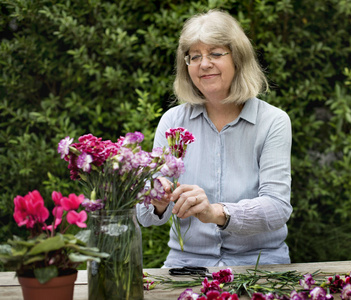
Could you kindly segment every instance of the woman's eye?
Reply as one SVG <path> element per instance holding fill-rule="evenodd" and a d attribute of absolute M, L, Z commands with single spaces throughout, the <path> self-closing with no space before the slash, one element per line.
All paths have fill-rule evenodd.
<path fill-rule="evenodd" d="M 211 60 L 212 58 L 215 59 L 216 59 L 222 56 L 222 54 L 220 53 L 213 52 L 212 54 L 211 52 L 209 56 L 211 57 Z"/>
<path fill-rule="evenodd" d="M 201 55 L 193 55 L 195 56 L 191 56 L 191 60 L 194 61 L 200 60 L 201 59 Z"/>

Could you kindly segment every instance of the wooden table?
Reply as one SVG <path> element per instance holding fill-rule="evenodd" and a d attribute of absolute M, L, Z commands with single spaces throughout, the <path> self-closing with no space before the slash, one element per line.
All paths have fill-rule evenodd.
<path fill-rule="evenodd" d="M 319 270 L 324 273 L 345 275 L 351 271 L 351 261 L 340 261 L 338 262 L 301 263 L 281 265 L 260 265 L 258 269 L 269 271 L 282 271 L 295 270 L 303 274 L 312 273 Z M 0 300 L 22 300 L 22 292 L 14 272 L 0 272 Z M 144 292 L 144 300 L 169 300 L 178 299 L 179 296 L 186 288 L 176 289 L 165 289 L 165 285 L 157 285 L 155 289 Z M 84 269 L 78 272 L 78 277 L 75 283 L 74 300 L 87 300 L 87 273 Z M 151 275 L 162 276 L 168 276 L 168 269 L 162 269 L 157 268 L 153 269 L 145 269 L 143 270 Z M 253 269 L 255 266 L 238 266 L 232 267 L 233 273 L 245 273 L 247 269 Z M 212 267 L 214 268 L 209 268 L 210 272 L 214 272 L 224 268 L 225 267 Z M 201 286 L 192 288 L 195 292 L 199 293 Z M 171 278 L 182 280 L 186 279 L 186 277 L 173 277 Z M 241 297 L 244 298 L 248 299 L 248 297 Z"/>

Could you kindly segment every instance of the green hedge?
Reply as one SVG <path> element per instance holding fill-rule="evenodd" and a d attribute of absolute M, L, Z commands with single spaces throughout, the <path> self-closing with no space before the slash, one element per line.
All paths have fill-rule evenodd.
<path fill-rule="evenodd" d="M 351 259 L 349 252 L 351 241 L 349 237 L 351 209 L 351 98 L 350 94 L 351 12 L 351 1 L 333 0 L 275 1 L 215 0 L 191 2 L 166 0 L 158 1 L 130 0 L 126 1 L 86 0 L 1 0 L 0 5 L 1 12 L 0 25 L 1 40 L 0 49 L 0 161 L 2 171 L 0 175 L 0 241 L 4 241 L 13 233 L 22 234 L 12 219 L 13 199 L 16 195 L 23 195 L 36 188 L 49 200 L 52 189 L 59 190 L 63 193 L 79 192 L 79 185 L 69 180 L 69 173 L 56 151 L 58 141 L 68 135 L 75 138 L 89 132 L 101 137 L 114 140 L 129 131 L 139 130 L 145 134 L 144 148 L 151 149 L 154 129 L 162 113 L 169 107 L 174 99 L 172 92 L 175 52 L 180 29 L 184 21 L 192 14 L 214 8 L 227 10 L 240 21 L 252 41 L 271 84 L 271 92 L 261 98 L 287 111 L 291 118 L 293 129 L 292 170 L 292 201 L 294 211 L 290 220 L 288 241 L 293 262 Z M 169 225 L 143 229 L 144 265 L 148 267 L 160 266 L 166 255 Z"/>

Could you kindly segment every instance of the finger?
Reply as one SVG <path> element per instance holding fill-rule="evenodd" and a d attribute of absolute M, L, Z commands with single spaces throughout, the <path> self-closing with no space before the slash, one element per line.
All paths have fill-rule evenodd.
<path fill-rule="evenodd" d="M 172 184 L 167 178 L 163 177 L 158 177 L 158 178 L 160 181 L 166 193 L 170 193 L 172 189 Z"/>
<path fill-rule="evenodd" d="M 196 207 L 198 202 L 198 198 L 195 196 L 189 196 L 191 197 L 187 197 L 185 201 L 183 202 L 178 211 L 177 216 L 181 218 L 184 218 L 185 215 L 189 215 L 188 211 L 194 211 L 194 207 Z"/>
<path fill-rule="evenodd" d="M 193 186 L 189 185 L 181 184 L 173 191 L 171 197 L 171 201 L 175 201 L 181 197 L 179 196 L 185 193 L 185 192 L 190 191 L 193 189 Z"/>

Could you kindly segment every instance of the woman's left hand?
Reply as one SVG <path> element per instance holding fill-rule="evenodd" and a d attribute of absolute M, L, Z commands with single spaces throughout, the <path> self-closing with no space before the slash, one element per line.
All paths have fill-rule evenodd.
<path fill-rule="evenodd" d="M 222 205 L 217 203 L 211 204 L 208 199 L 206 194 L 203 189 L 196 185 L 190 185 L 182 184 L 173 191 L 170 200 L 175 202 L 172 212 L 180 218 L 184 219 L 190 216 L 194 216 L 204 223 L 214 223 L 220 225 L 224 225 L 226 220 L 223 211 Z"/>

